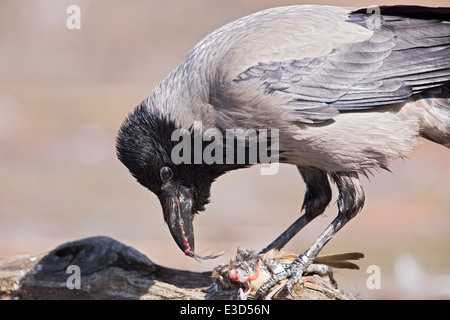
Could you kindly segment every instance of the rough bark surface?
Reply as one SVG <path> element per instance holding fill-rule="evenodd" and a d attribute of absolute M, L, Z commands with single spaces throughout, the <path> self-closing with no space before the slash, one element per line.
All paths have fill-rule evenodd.
<path fill-rule="evenodd" d="M 169 268 L 155 264 L 148 258 L 133 248 L 108 237 L 93 237 L 63 244 L 49 252 L 39 254 L 0 258 L 0 299 L 162 299 L 166 300 L 177 299 L 209 300 L 230 299 L 236 299 L 238 295 L 238 290 L 223 290 L 215 283 L 211 272 L 194 272 Z M 306 277 L 294 287 L 294 298 L 282 290 L 271 295 L 269 299 L 322 299 L 331 300 L 350 299 L 346 294 L 331 287 L 328 280 L 314 275 Z M 77 272 L 67 270 L 70 265 L 79 267 L 80 288 L 69 289 L 77 283 L 73 277 Z"/>

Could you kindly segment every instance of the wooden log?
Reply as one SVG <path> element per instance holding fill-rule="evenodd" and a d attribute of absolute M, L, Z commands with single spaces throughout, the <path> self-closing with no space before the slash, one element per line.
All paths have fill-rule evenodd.
<path fill-rule="evenodd" d="M 237 290 L 224 290 L 214 283 L 211 272 L 194 272 L 169 268 L 155 264 L 147 257 L 135 249 L 108 237 L 98 237 L 87 238 L 63 244 L 49 252 L 39 254 L 0 258 L 0 299 L 121 299 L 208 300 L 235 299 L 239 296 Z M 331 287 L 324 279 L 317 276 L 303 277 L 304 282 L 299 282 L 294 288 L 294 298 L 282 290 L 269 298 L 273 299 L 324 299 L 328 300 L 349 299 L 346 294 Z"/>

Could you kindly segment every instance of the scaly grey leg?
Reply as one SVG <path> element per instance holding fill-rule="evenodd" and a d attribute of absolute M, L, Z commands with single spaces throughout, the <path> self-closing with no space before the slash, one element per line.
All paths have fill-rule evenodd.
<path fill-rule="evenodd" d="M 258 291 L 256 295 L 257 299 L 263 297 L 278 281 L 289 278 L 285 285 L 290 294 L 294 284 L 297 282 L 320 251 L 325 245 L 339 230 L 361 210 L 364 204 L 364 193 L 359 181 L 357 173 L 353 172 L 340 172 L 331 174 L 331 177 L 337 185 L 339 192 L 338 206 L 339 210 L 338 215 L 316 240 L 311 247 L 294 260 L 290 267 L 279 273 L 272 276 Z"/>

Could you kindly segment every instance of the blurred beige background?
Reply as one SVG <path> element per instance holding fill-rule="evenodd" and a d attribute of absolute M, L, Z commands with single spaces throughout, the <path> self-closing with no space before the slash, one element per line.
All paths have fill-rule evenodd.
<path fill-rule="evenodd" d="M 157 197 L 136 183 L 115 155 L 115 138 L 117 130 L 128 113 L 145 98 L 151 89 L 181 62 L 188 50 L 211 31 L 241 16 L 270 7 L 302 3 L 301 1 L 237 0 L 144 1 L 78 0 L 65 1 L 1 0 L 0 5 L 0 256 L 27 254 L 50 250 L 64 242 L 96 235 L 107 235 L 136 248 L 158 264 L 192 270 L 209 270 L 217 264 L 227 262 L 238 247 L 260 249 L 269 243 L 299 216 L 305 187 L 295 167 L 282 166 L 277 176 L 259 176 L 259 167 L 226 174 L 213 185 L 211 203 L 195 222 L 197 253 L 226 251 L 222 257 L 214 261 L 199 263 L 184 256 L 175 244 L 163 220 Z M 362 298 L 384 299 L 399 298 L 450 298 L 450 208 L 450 150 L 421 139 L 421 144 L 408 160 L 394 162 L 391 172 L 380 172 L 364 182 L 367 199 L 364 210 L 325 247 L 324 252 L 359 251 L 366 253 L 360 271 L 336 271 L 336 279 L 342 288 Z M 299 253 L 306 249 L 335 216 L 337 210 L 334 199 L 328 210 L 288 244 L 287 250 Z M 67 8 L 72 3 L 81 7 L 81 30 L 69 30 L 66 26 Z M 313 1 L 309 3 L 364 7 L 370 5 L 399 3 L 394 1 Z M 365 283 L 370 275 L 365 272 L 369 265 L 378 265 L 381 271 L 381 289 L 370 290 Z M 408 4 L 450 5 L 448 1 L 408 1 Z"/>

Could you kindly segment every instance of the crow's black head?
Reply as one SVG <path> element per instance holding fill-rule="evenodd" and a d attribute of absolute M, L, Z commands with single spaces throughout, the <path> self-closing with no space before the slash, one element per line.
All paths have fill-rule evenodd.
<path fill-rule="evenodd" d="M 174 239 L 180 248 L 186 255 L 194 256 L 194 245 L 193 218 L 196 213 L 204 210 L 204 206 L 209 202 L 211 184 L 215 179 L 229 170 L 236 169 L 237 165 L 213 164 L 207 164 L 203 162 L 199 164 L 187 163 L 180 163 L 172 159 L 172 150 L 180 141 L 172 141 L 172 134 L 177 128 L 174 121 L 165 116 L 157 109 L 148 107 L 145 100 L 128 117 L 121 126 L 117 139 L 117 155 L 120 160 L 137 180 L 141 184 L 157 195 L 161 203 L 165 220 Z M 190 138 L 194 140 L 194 133 L 190 132 Z M 189 157 L 193 160 L 193 154 Z"/>

